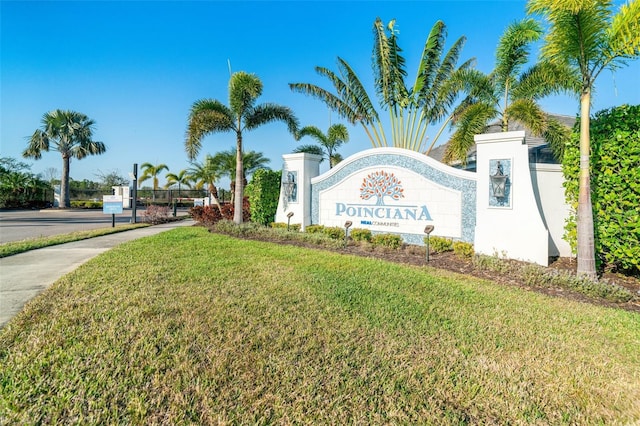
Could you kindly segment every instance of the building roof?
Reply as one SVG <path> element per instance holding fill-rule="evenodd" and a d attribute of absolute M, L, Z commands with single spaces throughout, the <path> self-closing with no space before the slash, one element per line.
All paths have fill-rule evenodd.
<path fill-rule="evenodd" d="M 509 131 L 525 130 L 525 140 L 536 160 L 535 162 L 556 162 L 549 158 L 550 149 L 546 148 L 547 142 L 541 137 L 532 136 L 529 130 L 524 127 L 521 123 L 515 121 L 509 124 Z M 571 128 L 574 126 L 576 119 L 574 116 L 570 116 L 550 113 L 549 116 L 556 119 L 563 124 Z M 448 142 L 433 148 L 430 152 L 429 156 L 441 162 Z M 475 169 L 476 149 L 476 145 L 469 149 L 467 156 L 467 164 L 473 167 L 466 167 Z M 496 121 L 486 127 L 485 134 L 501 132 L 501 121 Z M 459 166 L 461 163 L 455 164 L 454 162 L 453 166 Z M 545 161 L 536 161 L 539 159 Z"/>

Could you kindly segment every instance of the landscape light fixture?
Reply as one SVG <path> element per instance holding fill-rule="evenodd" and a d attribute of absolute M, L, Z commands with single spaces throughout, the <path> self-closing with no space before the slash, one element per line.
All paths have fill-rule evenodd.
<path fill-rule="evenodd" d="M 434 225 L 427 225 L 424 230 L 424 232 L 427 236 L 426 241 L 426 259 L 427 263 L 429 262 L 430 242 L 429 243 L 430 235 L 434 229 Z"/>
<path fill-rule="evenodd" d="M 348 231 L 349 229 L 352 225 L 352 221 L 346 221 L 344 225 L 345 229 L 345 240 L 344 245 L 345 249 L 347 247 L 348 237 Z"/>
<path fill-rule="evenodd" d="M 492 195 L 497 198 L 504 198 L 506 191 L 506 183 L 508 176 L 503 173 L 503 167 L 498 160 L 497 165 L 496 175 L 490 175 L 491 187 L 492 191 Z"/>
<path fill-rule="evenodd" d="M 291 230 L 290 229 L 290 220 L 293 215 L 294 215 L 294 212 L 289 212 L 287 215 L 287 220 L 288 218 L 287 225 L 287 231 Z"/>

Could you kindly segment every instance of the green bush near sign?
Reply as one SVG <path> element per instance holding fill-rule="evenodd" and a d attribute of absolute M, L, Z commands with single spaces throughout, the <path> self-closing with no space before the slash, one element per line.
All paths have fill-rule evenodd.
<path fill-rule="evenodd" d="M 591 193 L 593 208 L 596 259 L 601 269 L 606 268 L 627 272 L 633 275 L 640 273 L 640 199 L 640 105 L 623 105 L 615 108 L 599 111 L 591 121 Z M 578 146 L 580 121 L 578 120 L 570 141 L 566 145 L 563 160 L 563 172 L 565 179 L 567 202 L 576 210 L 578 197 L 579 151 Z M 576 218 L 573 214 L 567 221 L 565 236 L 575 254 L 576 246 Z"/>

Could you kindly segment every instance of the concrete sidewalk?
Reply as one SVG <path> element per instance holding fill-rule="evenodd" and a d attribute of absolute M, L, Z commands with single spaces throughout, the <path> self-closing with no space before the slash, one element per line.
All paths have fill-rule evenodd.
<path fill-rule="evenodd" d="M 194 225 L 194 220 L 188 219 L 169 223 L 130 230 L 84 240 L 38 249 L 8 257 L 0 258 L 0 329 L 13 317 L 17 314 L 30 299 L 37 295 L 64 275 L 70 272 L 90 259 L 124 242 L 160 233 L 178 227 Z"/>

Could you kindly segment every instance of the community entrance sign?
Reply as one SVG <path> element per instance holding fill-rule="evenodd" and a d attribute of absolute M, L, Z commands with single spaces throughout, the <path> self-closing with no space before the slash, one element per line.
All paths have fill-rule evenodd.
<path fill-rule="evenodd" d="M 465 171 L 445 165 L 421 153 L 398 148 L 376 148 L 363 151 L 345 159 L 324 174 L 319 173 L 320 156 L 302 153 L 284 155 L 283 182 L 275 222 L 300 223 L 302 231 L 308 224 L 369 229 L 374 234 L 386 233 L 399 234 L 406 243 L 423 245 L 426 229 L 432 231 L 431 235 L 444 237 L 473 244 L 476 253 L 519 259 L 547 265 L 549 256 L 568 254 L 562 243 L 562 224 L 569 211 L 563 202 L 563 191 L 560 170 L 547 172 L 530 163 L 526 142 L 522 131 L 476 136 L 477 172 Z M 294 175 L 296 179 L 285 178 Z"/>

